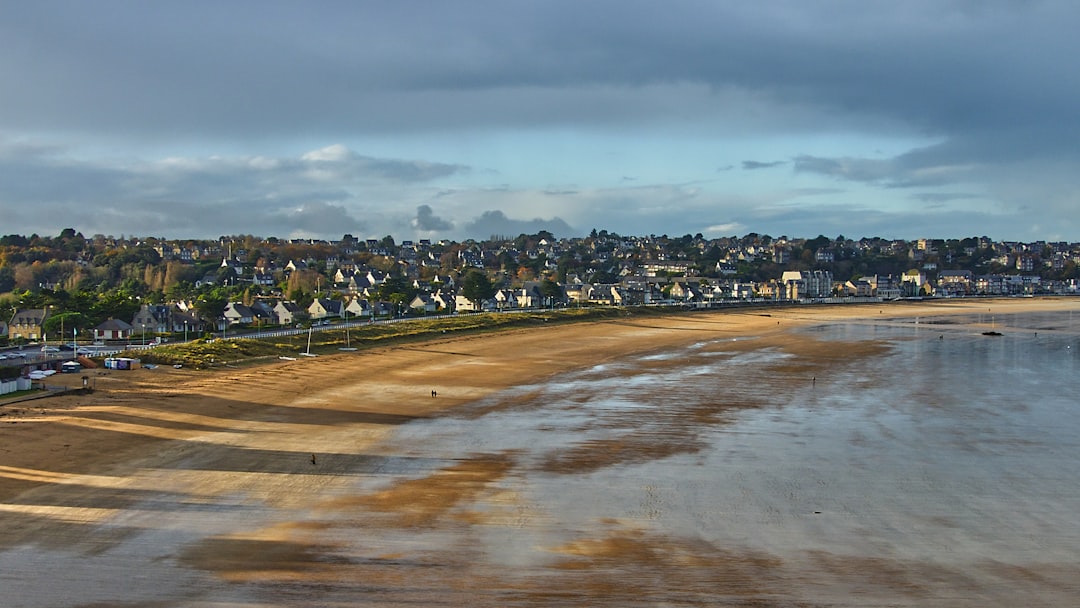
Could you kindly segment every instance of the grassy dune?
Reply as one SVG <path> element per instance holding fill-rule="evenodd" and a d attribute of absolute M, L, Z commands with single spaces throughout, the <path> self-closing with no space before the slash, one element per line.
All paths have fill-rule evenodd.
<path fill-rule="evenodd" d="M 364 325 L 348 328 L 348 336 L 344 327 L 325 328 L 311 333 L 311 352 L 317 354 L 336 352 L 347 344 L 359 350 L 433 338 L 448 334 L 459 335 L 531 327 L 546 324 L 560 324 L 613 319 L 617 318 L 665 315 L 673 313 L 671 309 L 598 307 L 566 309 L 508 314 L 481 313 L 434 319 L 418 319 L 396 323 Z M 202 368 L 225 364 L 252 362 L 284 356 L 295 356 L 308 348 L 308 333 L 301 333 L 293 336 L 280 337 L 197 340 L 183 344 L 166 344 L 149 351 L 133 351 L 123 355 L 138 358 L 147 363 Z"/>

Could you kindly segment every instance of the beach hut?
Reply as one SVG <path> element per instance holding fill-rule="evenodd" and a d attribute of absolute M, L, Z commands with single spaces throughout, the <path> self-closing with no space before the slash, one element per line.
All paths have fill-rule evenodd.
<path fill-rule="evenodd" d="M 141 361 L 138 359 L 122 357 L 111 357 L 105 359 L 105 369 L 124 370 L 138 369 L 141 365 Z"/>

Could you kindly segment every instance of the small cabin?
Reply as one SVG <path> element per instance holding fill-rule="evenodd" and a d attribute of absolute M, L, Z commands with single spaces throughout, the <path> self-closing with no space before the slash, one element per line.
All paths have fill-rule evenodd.
<path fill-rule="evenodd" d="M 141 365 L 141 360 L 139 359 L 122 357 L 111 357 L 105 359 L 105 369 L 123 370 L 138 369 Z"/>

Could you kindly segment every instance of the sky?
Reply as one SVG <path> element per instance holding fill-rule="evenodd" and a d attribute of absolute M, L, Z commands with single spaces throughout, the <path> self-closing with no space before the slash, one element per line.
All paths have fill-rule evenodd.
<path fill-rule="evenodd" d="M 0 233 L 55 235 L 68 226 L 89 235 L 201 238 L 246 234 L 292 238 L 482 239 L 548 230 L 558 237 L 586 236 L 593 228 L 626 235 L 818 237 L 957 238 L 984 236 L 1001 240 L 1080 241 L 1080 35 L 1080 3 L 1070 0 L 867 0 L 647 1 L 625 0 L 284 1 L 0 0 Z"/>

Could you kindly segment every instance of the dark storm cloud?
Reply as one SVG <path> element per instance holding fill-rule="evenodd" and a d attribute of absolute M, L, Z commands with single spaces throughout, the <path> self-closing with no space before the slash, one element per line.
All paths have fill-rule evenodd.
<path fill-rule="evenodd" d="M 841 1 L 754 3 L 551 2 L 508 5 L 474 2 L 367 3 L 329 2 L 314 11 L 289 2 L 95 3 L 17 3 L 6 8 L 0 31 L 8 51 L 0 61 L 0 76 L 11 83 L 0 96 L 8 120 L 24 125 L 136 129 L 174 137 L 190 131 L 268 134 L 274 132 L 467 127 L 554 122 L 618 122 L 635 119 L 662 120 L 682 102 L 663 93 L 696 82 L 720 94 L 730 88 L 756 92 L 762 101 L 903 122 L 940 134 L 985 132 L 996 127 L 1051 124 L 1074 111 L 1079 87 L 1069 60 L 1080 6 L 1069 2 L 1014 3 L 933 1 L 888 4 Z"/>
<path fill-rule="evenodd" d="M 417 212 L 416 217 L 411 220 L 411 226 L 418 230 L 426 232 L 438 232 L 447 231 L 453 229 L 454 224 L 435 215 L 431 207 L 425 204 L 417 207 Z"/>

